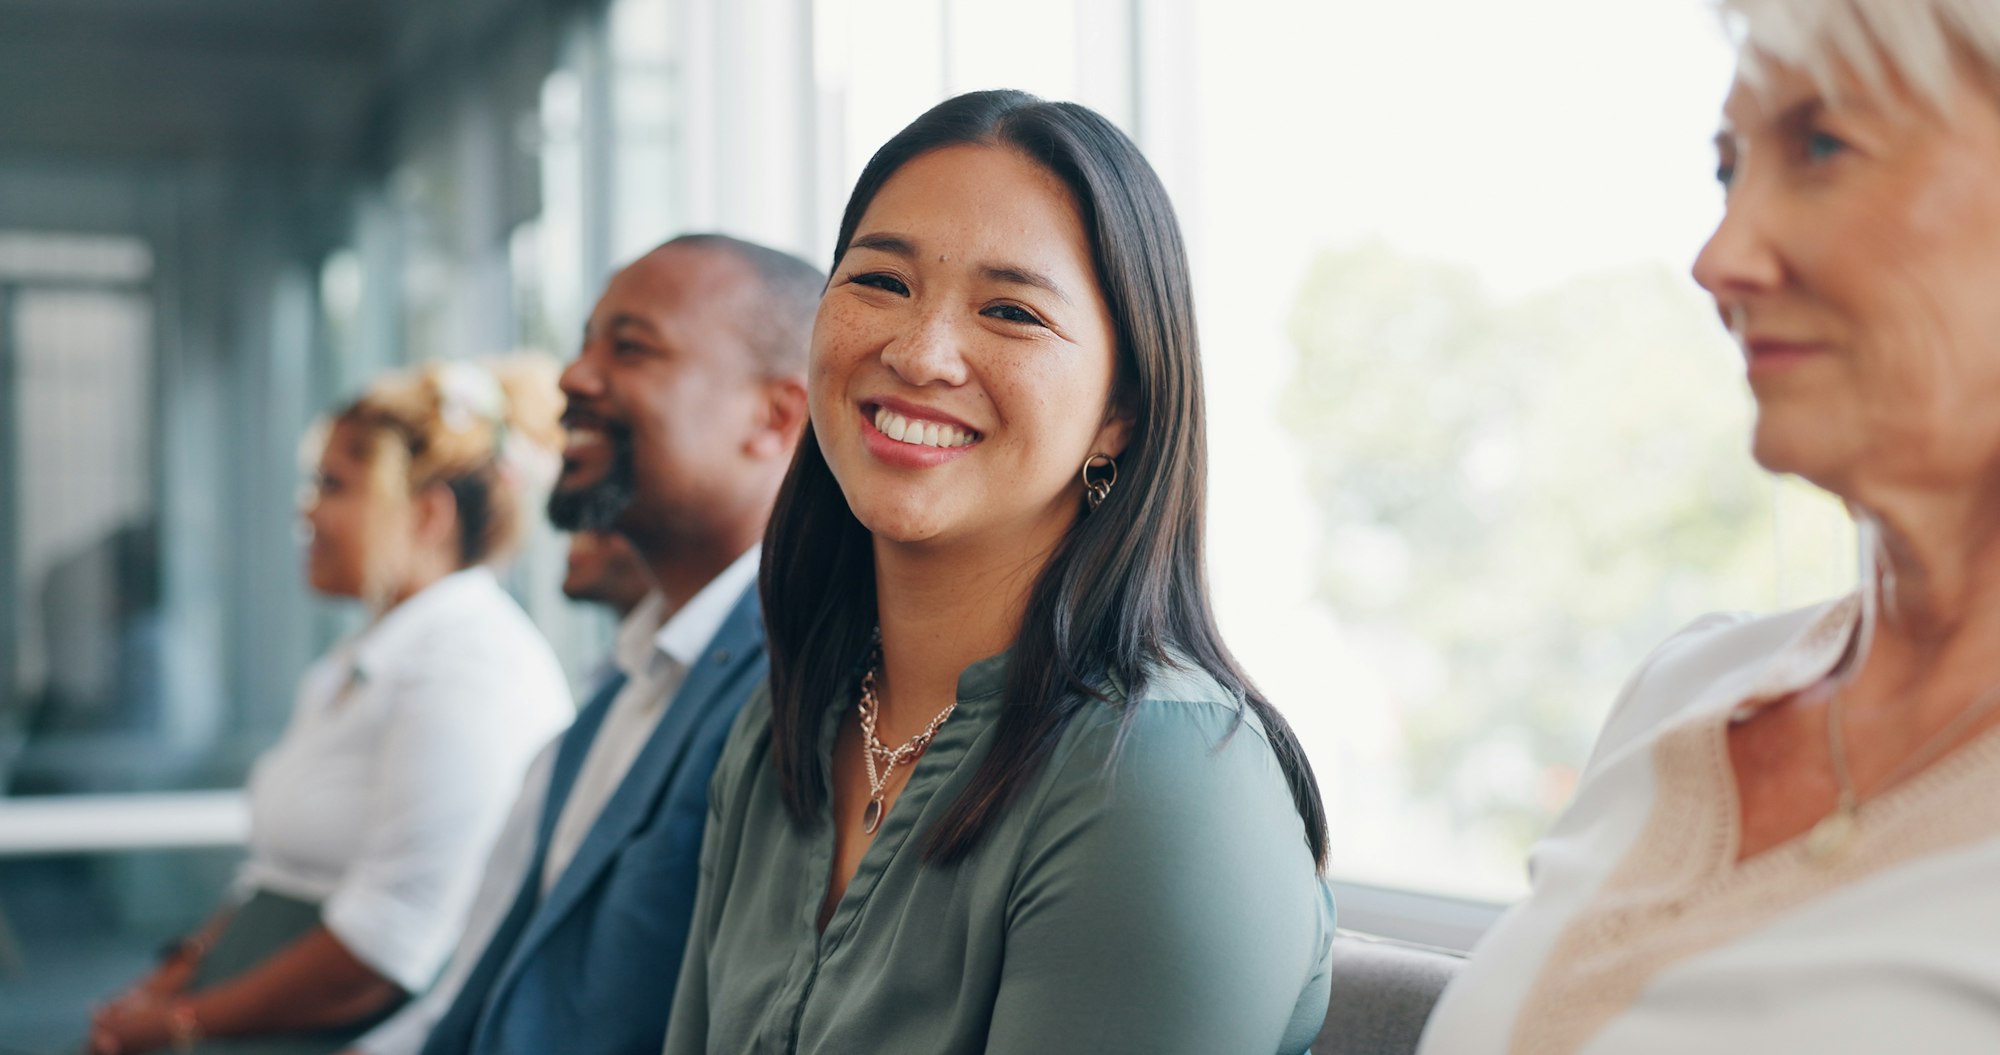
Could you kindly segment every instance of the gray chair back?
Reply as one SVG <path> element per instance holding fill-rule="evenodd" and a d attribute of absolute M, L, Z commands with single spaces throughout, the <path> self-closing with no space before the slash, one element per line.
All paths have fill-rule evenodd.
<path fill-rule="evenodd" d="M 1403 1055 L 1414 1052 L 1424 1025 L 1440 994 L 1462 965 L 1463 958 L 1444 952 L 1344 934 L 1335 939 L 1329 1012 L 1311 1050 L 1314 1055 Z"/>

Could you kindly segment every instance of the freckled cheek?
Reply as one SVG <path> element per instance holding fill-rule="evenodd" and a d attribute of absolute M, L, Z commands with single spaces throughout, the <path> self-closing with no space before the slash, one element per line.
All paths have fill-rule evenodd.
<path fill-rule="evenodd" d="M 1110 399 L 1112 369 L 1107 352 L 1102 362 L 1080 358 L 1060 370 L 1052 369 L 1038 381 L 1040 391 L 1046 394 L 1047 414 L 1061 422 L 1066 435 L 1093 436 L 1103 420 Z"/>
<path fill-rule="evenodd" d="M 810 355 L 807 380 L 809 412 L 813 426 L 823 437 L 834 424 L 835 417 L 848 402 L 848 382 L 853 373 L 850 359 L 843 354 L 844 349 L 815 342 Z"/>
<path fill-rule="evenodd" d="M 850 305 L 836 305 L 823 304 L 815 323 L 809 351 L 808 382 L 815 404 L 822 398 L 841 398 L 858 367 L 886 342 L 880 322 Z"/>
<path fill-rule="evenodd" d="M 1053 370 L 1030 369 L 987 380 L 988 392 L 998 415 L 1006 425 L 1014 448 L 1027 460 L 1022 467 L 1032 477 L 1067 475 L 1072 454 L 1079 463 L 1083 455 L 1074 453 L 1087 443 L 1087 436 L 1094 431 L 1100 410 L 1089 398 L 1090 378 Z"/>

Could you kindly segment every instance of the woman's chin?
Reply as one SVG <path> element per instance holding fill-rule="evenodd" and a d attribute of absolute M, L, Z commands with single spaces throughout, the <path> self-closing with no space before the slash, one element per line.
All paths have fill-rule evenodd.
<path fill-rule="evenodd" d="M 850 505 L 857 519 L 878 542 L 917 545 L 936 540 L 948 528 L 944 518 L 939 516 L 934 503 L 920 503 L 906 500 L 878 501 Z"/>
<path fill-rule="evenodd" d="M 317 594 L 331 598 L 354 598 L 360 595 L 360 583 L 351 581 L 352 577 L 340 575 L 335 570 L 309 565 L 306 576 L 309 587 Z"/>
<path fill-rule="evenodd" d="M 1797 455 L 1796 446 L 1791 437 L 1783 435 L 1781 431 L 1769 429 L 1761 423 L 1753 431 L 1751 439 L 1751 456 L 1758 465 L 1770 472 L 1781 474 L 1795 471 L 1792 467 Z"/>
<path fill-rule="evenodd" d="M 918 546 L 938 540 L 940 533 L 936 525 L 925 522 L 896 518 L 871 522 L 865 518 L 862 522 L 877 542 L 906 546 Z"/>
<path fill-rule="evenodd" d="M 1852 458 L 1847 451 L 1839 449 L 1844 438 L 1839 431 L 1820 426 L 1816 428 L 1805 422 L 1789 421 L 1779 415 L 1762 415 L 1752 434 L 1751 455 L 1758 465 L 1774 474 L 1796 476 L 1822 489 L 1843 494 L 1841 481 L 1850 475 Z"/>

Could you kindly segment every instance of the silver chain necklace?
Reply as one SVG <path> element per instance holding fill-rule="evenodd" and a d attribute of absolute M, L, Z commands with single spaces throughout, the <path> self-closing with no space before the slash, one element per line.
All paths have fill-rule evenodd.
<path fill-rule="evenodd" d="M 869 668 L 862 678 L 858 709 L 864 745 L 864 758 L 871 797 L 864 811 L 862 833 L 873 836 L 879 828 L 885 812 L 884 799 L 888 783 L 896 767 L 911 762 L 927 748 L 942 725 L 955 710 L 956 699 L 934 717 L 925 729 L 897 747 L 889 748 L 879 738 L 876 732 L 880 706 L 876 686 L 882 667 L 879 636 L 871 654 Z"/>
<path fill-rule="evenodd" d="M 1844 853 L 1853 840 L 1858 827 L 1857 815 L 1861 802 L 1849 772 L 1841 719 L 1844 691 L 1836 690 L 1827 705 L 1829 754 L 1838 791 L 1837 805 L 1809 831 L 1804 845 L 1809 857 L 1818 863 L 1829 863 Z M 1881 791 L 1886 791 L 1936 761 L 1963 734 L 2000 703 L 2000 684 L 1986 691 L 1908 756 L 1883 782 Z"/>

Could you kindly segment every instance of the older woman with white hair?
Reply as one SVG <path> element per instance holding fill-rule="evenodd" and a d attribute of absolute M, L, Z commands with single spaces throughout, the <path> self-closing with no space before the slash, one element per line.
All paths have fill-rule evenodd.
<path fill-rule="evenodd" d="M 1758 409 L 1753 453 L 1770 471 L 1795 474 L 1841 498 L 1861 527 L 1863 578 L 1853 597 L 1764 618 L 1710 617 L 1681 632 L 1645 663 L 1613 710 L 1572 804 L 1533 854 L 1534 893 L 1495 926 L 1438 1007 L 1421 1049 L 1431 1055 L 1491 1053 L 2000 1051 L 2000 0 L 1729 0 L 1722 5 L 1739 44 L 1739 71 L 1717 139 L 1728 210 L 1693 269 L 1742 347 Z"/>

